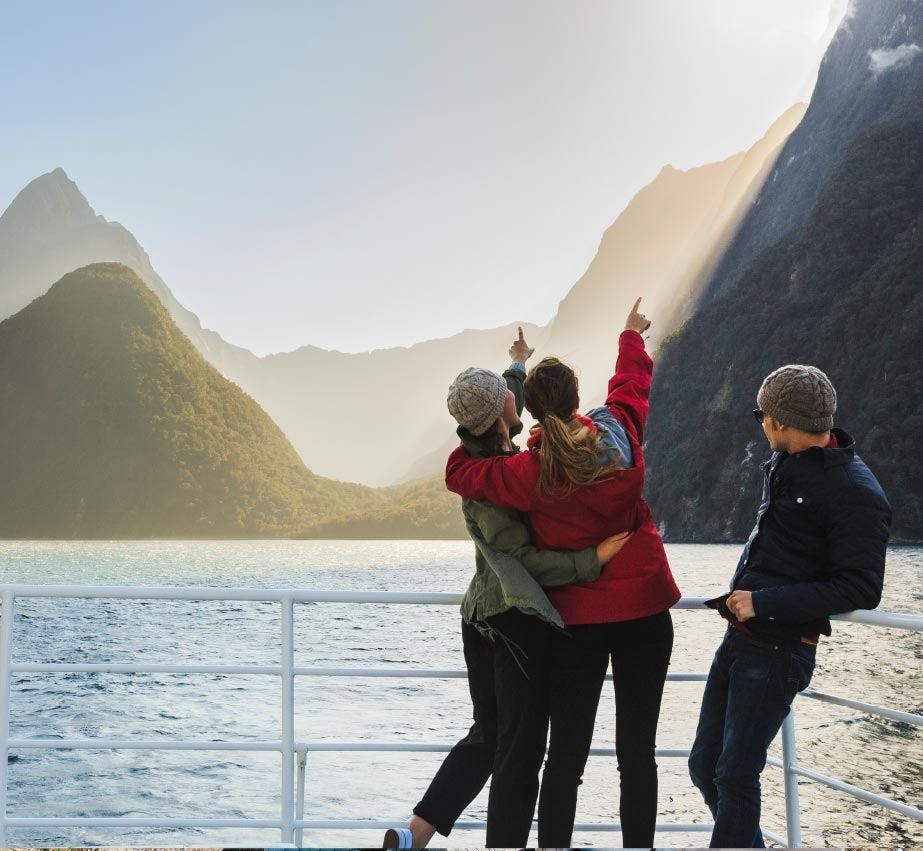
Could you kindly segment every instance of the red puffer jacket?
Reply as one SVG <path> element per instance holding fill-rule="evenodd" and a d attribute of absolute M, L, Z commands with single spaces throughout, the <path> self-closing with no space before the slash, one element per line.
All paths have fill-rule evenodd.
<path fill-rule="evenodd" d="M 543 497 L 537 493 L 540 465 L 538 450 L 542 434 L 537 429 L 528 441 L 528 451 L 509 456 L 474 460 L 461 446 L 450 455 L 446 469 L 447 488 L 467 499 L 483 500 L 529 512 L 537 547 L 577 550 L 597 545 L 604 537 L 627 530 L 634 533 L 616 557 L 605 566 L 599 580 L 546 590 L 567 625 L 631 620 L 662 612 L 681 598 L 651 513 L 642 495 L 644 481 L 643 432 L 648 411 L 653 363 L 645 351 L 642 337 L 633 330 L 621 333 L 615 375 L 610 379 L 606 406 L 623 426 L 632 444 L 635 465 L 592 485 L 578 488 L 562 500 Z"/>

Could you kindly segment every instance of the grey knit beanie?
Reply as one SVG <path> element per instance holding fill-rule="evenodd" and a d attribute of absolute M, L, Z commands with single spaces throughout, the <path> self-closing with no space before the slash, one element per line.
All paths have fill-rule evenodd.
<path fill-rule="evenodd" d="M 508 391 L 507 384 L 501 376 L 489 370 L 477 368 L 468 368 L 457 376 L 449 389 L 447 401 L 449 412 L 458 422 L 475 436 L 479 436 L 487 432 L 501 414 L 505 406 Z"/>
<path fill-rule="evenodd" d="M 833 416 L 837 407 L 837 397 L 835 389 L 826 374 L 818 368 L 808 365 L 786 365 L 774 371 L 765 378 L 757 396 L 757 404 L 761 410 L 779 422 L 796 429 L 809 432 L 820 432 L 833 428 Z"/>

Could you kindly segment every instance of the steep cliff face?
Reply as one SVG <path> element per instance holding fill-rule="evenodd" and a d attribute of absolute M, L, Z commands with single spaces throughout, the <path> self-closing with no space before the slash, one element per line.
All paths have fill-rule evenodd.
<path fill-rule="evenodd" d="M 648 495 L 663 532 L 670 540 L 740 540 L 750 531 L 759 497 L 759 462 L 770 454 L 761 430 L 750 415 L 763 376 L 784 363 L 812 363 L 827 371 L 839 391 L 837 422 L 856 438 L 859 452 L 877 475 L 894 505 L 893 537 L 898 540 L 923 540 L 923 493 L 918 472 L 923 468 L 923 357 L 923 120 L 904 114 L 872 126 L 852 142 L 803 227 L 768 250 L 749 266 L 737 287 L 706 304 L 662 350 L 656 374 L 648 433 Z"/>
<path fill-rule="evenodd" d="M 782 149 L 776 164 L 743 221 L 739 231 L 722 258 L 705 289 L 705 301 L 732 290 L 751 262 L 765 249 L 804 224 L 832 172 L 842 160 L 850 143 L 869 126 L 902 115 L 923 113 L 923 4 L 914 0 L 855 0 L 829 47 L 820 67 L 817 83 L 805 116 Z"/>
<path fill-rule="evenodd" d="M 659 351 L 648 433 L 648 494 L 663 531 L 672 540 L 740 540 L 749 532 L 758 500 L 758 464 L 768 453 L 764 437 L 749 415 L 762 377 L 784 363 L 814 363 L 828 372 L 841 393 L 838 420 L 858 440 L 858 449 L 881 479 L 895 506 L 894 536 L 906 540 L 923 540 L 923 495 L 916 472 L 923 461 L 920 448 L 923 315 L 923 63 L 917 42 L 923 32 L 923 3 L 889 0 L 879 3 L 858 3 L 830 46 L 807 114 L 784 148 L 778 163 L 716 272 L 696 313 Z"/>

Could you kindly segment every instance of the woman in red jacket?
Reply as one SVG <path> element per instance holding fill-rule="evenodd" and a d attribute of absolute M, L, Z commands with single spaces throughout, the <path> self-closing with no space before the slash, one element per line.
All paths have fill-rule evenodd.
<path fill-rule="evenodd" d="M 536 547 L 578 549 L 594 545 L 602 538 L 617 532 L 632 532 L 626 544 L 594 583 L 578 583 L 548 593 L 571 633 L 556 641 L 551 696 L 551 738 L 539 802 L 539 847 L 570 847 L 579 784 L 589 751 L 601 687 L 611 657 L 616 699 L 616 747 L 621 787 L 620 814 L 624 847 L 653 847 L 657 805 L 657 769 L 654 757 L 657 721 L 674 636 L 669 608 L 681 598 L 650 510 L 642 496 L 644 480 L 643 436 L 653 369 L 641 335 L 651 324 L 638 310 L 638 298 L 621 333 L 615 375 L 610 379 L 605 406 L 580 416 L 577 379 L 570 367 L 548 357 L 531 370 L 525 384 L 525 405 L 538 423 L 528 442 L 528 451 L 505 457 L 474 459 L 461 446 L 450 455 L 446 470 L 447 488 L 467 499 L 483 499 L 529 513 Z"/>

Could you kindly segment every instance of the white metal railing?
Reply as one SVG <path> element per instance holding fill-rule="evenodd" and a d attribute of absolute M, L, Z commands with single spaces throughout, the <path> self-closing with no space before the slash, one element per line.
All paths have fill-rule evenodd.
<path fill-rule="evenodd" d="M 172 828 L 255 828 L 280 830 L 282 845 L 300 845 L 303 829 L 372 829 L 392 826 L 397 820 L 306 820 L 303 816 L 307 753 L 315 752 L 447 752 L 453 745 L 437 743 L 341 742 L 296 742 L 294 719 L 294 677 L 301 676 L 376 678 L 388 677 L 465 678 L 464 669 L 423 669 L 400 666 L 384 668 L 329 668 L 294 665 L 294 603 L 319 603 L 459 605 L 460 594 L 333 591 L 302 591 L 290 589 L 176 587 L 0 585 L 2 609 L 0 616 L 0 847 L 7 845 L 7 829 L 69 827 Z M 7 807 L 9 751 L 20 749 L 238 751 L 278 752 L 282 758 L 279 818 L 8 817 Z M 61 672 L 126 673 L 242 674 L 280 677 L 282 716 L 280 738 L 266 741 L 10 738 L 10 673 L 57 673 Z M 17 598 L 68 598 L 278 602 L 281 607 L 281 657 L 279 665 L 221 665 L 12 663 L 15 602 Z M 782 727 L 783 759 L 769 758 L 768 762 L 785 772 L 786 837 L 763 830 L 769 840 L 792 848 L 801 846 L 798 780 L 800 776 L 922 822 L 922 810 L 800 766 L 797 761 L 793 711 Z M 922 716 L 807 689 L 802 696 L 916 726 L 923 726 Z M 858 610 L 835 619 L 923 632 L 923 616 Z M 657 824 L 658 832 L 710 832 L 711 823 Z M 578 831 L 619 831 L 619 824 L 575 824 Z M 703 681 L 708 677 L 699 673 L 669 673 L 668 681 Z M 682 598 L 674 609 L 704 609 L 704 598 Z M 656 749 L 659 757 L 688 757 L 689 749 Z M 459 821 L 457 829 L 483 828 L 483 822 Z M 615 755 L 613 748 L 593 748 L 593 755 Z"/>

